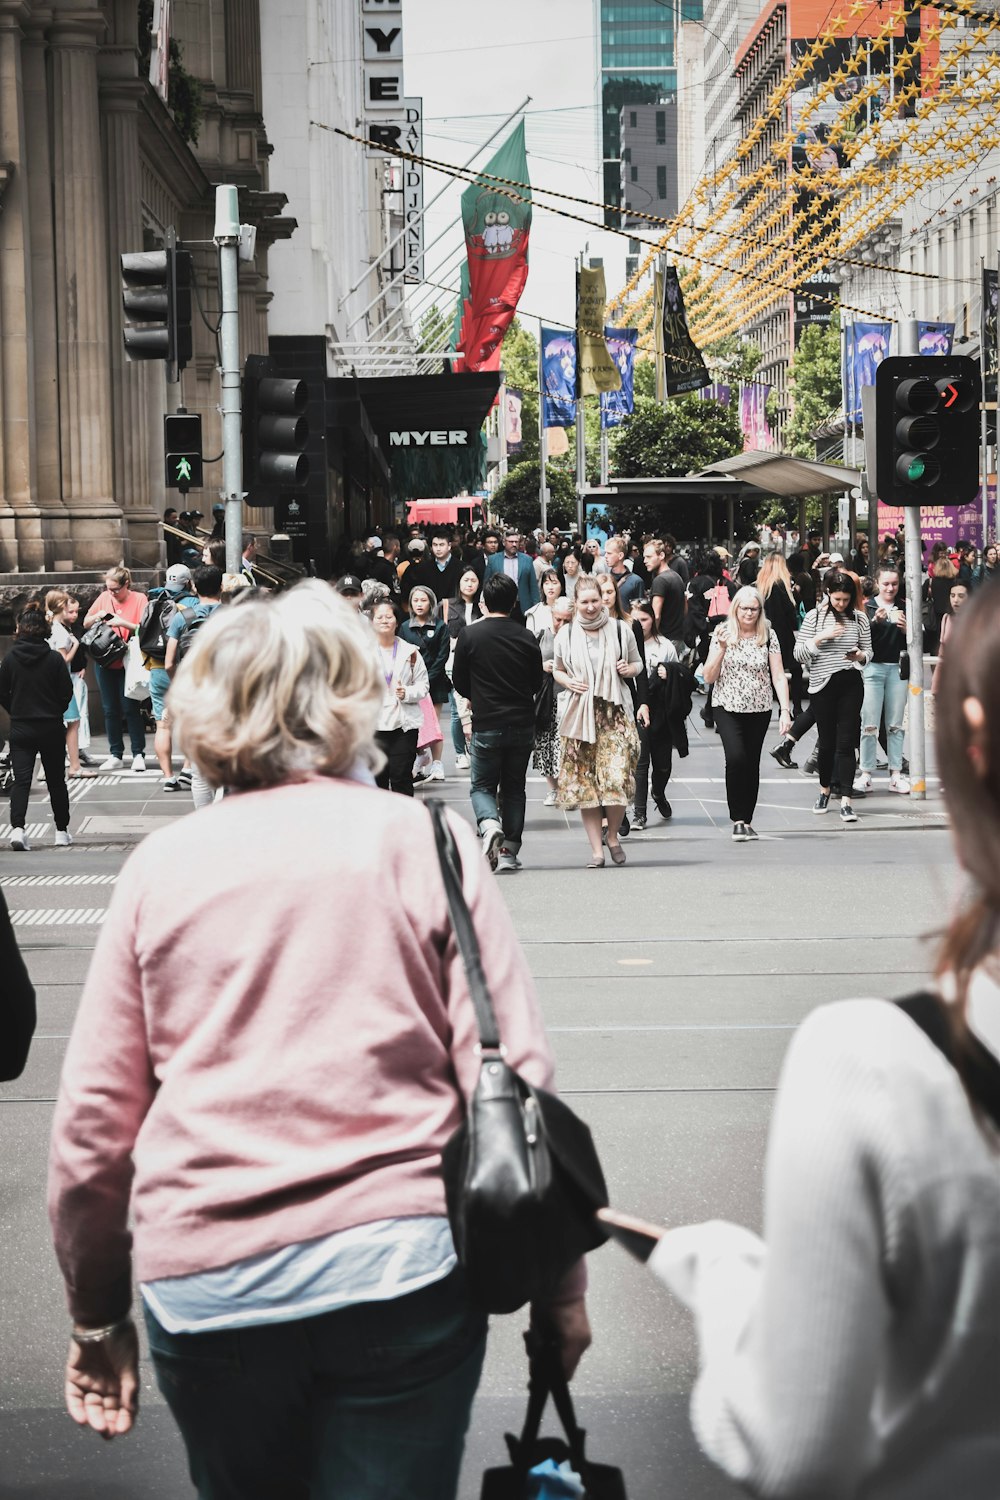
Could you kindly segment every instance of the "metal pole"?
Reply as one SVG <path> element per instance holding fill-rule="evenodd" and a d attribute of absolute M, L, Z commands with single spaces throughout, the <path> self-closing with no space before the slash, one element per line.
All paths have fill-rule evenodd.
<path fill-rule="evenodd" d="M 242 562 L 243 500 L 241 403 L 241 373 L 239 343 L 238 280 L 238 258 L 240 237 L 238 191 L 235 186 L 220 185 L 216 190 L 215 242 L 219 249 L 221 314 L 219 327 L 221 359 L 221 408 L 223 428 L 223 498 L 225 506 L 226 571 L 235 574 L 240 573 Z"/>
<path fill-rule="evenodd" d="M 909 691 L 909 755 L 911 799 L 926 800 L 926 763 L 922 600 L 922 561 L 920 509 L 916 506 L 906 506 L 904 516 L 907 643 L 910 666 Z"/>
<path fill-rule="evenodd" d="M 499 483 L 507 477 L 508 469 L 507 435 L 506 379 L 501 382 L 499 393 L 498 424 L 498 440 L 499 458 L 498 467 Z"/>
<path fill-rule="evenodd" d="M 1000 481 L 998 479 L 997 494 L 994 506 L 994 537 L 1000 539 Z M 995 432 L 1000 435 L 1000 377 L 998 377 L 998 403 L 995 415 Z M 998 286 L 1000 286 L 1000 248 L 997 250 L 997 270 Z M 989 473 L 988 468 L 984 480 L 988 506 Z M 1000 458 L 1000 437 L 998 435 L 997 444 L 994 449 L 994 456 Z M 984 533 L 984 548 L 987 540 Z"/>
<path fill-rule="evenodd" d="M 548 501 L 547 478 L 547 441 L 545 424 L 542 331 L 541 319 L 539 319 L 538 368 L 538 426 L 539 448 L 539 506 L 541 527 L 546 536 L 548 532 L 548 516 L 547 511 Z"/>
<path fill-rule="evenodd" d="M 580 392 L 580 348 L 579 331 L 577 327 L 577 398 L 575 408 L 576 448 L 577 525 L 578 530 L 585 538 L 584 501 L 584 493 L 586 486 L 586 448 L 584 402 Z M 579 325 L 579 286 L 580 274 L 583 264 L 583 254 L 577 260 L 577 321 Z"/>
<path fill-rule="evenodd" d="M 988 480 L 989 467 L 988 446 L 988 418 L 985 402 L 986 398 L 987 360 L 985 341 L 986 318 L 984 305 L 981 314 L 981 346 L 980 357 L 983 388 L 983 403 L 981 407 L 980 451 L 981 487 L 982 546 L 984 550 L 988 543 L 989 513 Z M 981 268 L 980 285 L 982 289 L 981 295 L 985 298 L 985 257 L 981 257 Z"/>
<path fill-rule="evenodd" d="M 609 448 L 608 433 L 602 422 L 600 430 L 600 483 L 602 487 L 609 484 Z"/>

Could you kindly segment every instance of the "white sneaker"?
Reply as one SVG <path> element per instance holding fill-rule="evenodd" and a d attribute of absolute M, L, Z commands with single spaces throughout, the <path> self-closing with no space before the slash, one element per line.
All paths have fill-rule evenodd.
<path fill-rule="evenodd" d="M 872 791 L 873 779 L 870 773 L 862 772 L 855 779 L 853 785 L 853 792 L 866 793 Z"/>
<path fill-rule="evenodd" d="M 485 822 L 480 831 L 483 854 L 492 870 L 496 870 L 498 862 L 499 852 L 503 843 L 504 831 L 498 820 L 490 819 Z"/>
<path fill-rule="evenodd" d="M 68 847 L 73 844 L 73 840 L 72 836 L 68 830 L 57 830 L 54 842 L 56 847 Z"/>
<path fill-rule="evenodd" d="M 523 868 L 521 861 L 513 852 L 503 848 L 497 858 L 496 873 L 517 872 Z"/>
<path fill-rule="evenodd" d="M 110 755 L 99 765 L 99 771 L 119 771 L 124 769 L 124 763 L 123 758 Z"/>
<path fill-rule="evenodd" d="M 144 773 L 146 769 L 145 757 L 141 754 L 136 754 L 133 758 L 131 768 L 133 772 Z"/>
<path fill-rule="evenodd" d="M 428 779 L 432 781 L 442 781 L 446 780 L 442 762 L 436 761 L 431 766 Z"/>
<path fill-rule="evenodd" d="M 557 792 L 550 790 L 545 797 L 543 802 L 543 806 L 548 807 L 553 807 L 557 805 Z"/>
<path fill-rule="evenodd" d="M 23 828 L 12 829 L 9 841 L 11 849 L 17 851 L 26 851 L 30 849 L 30 845 L 28 842 Z"/>
<path fill-rule="evenodd" d="M 894 773 L 890 775 L 888 789 L 890 793 L 909 794 L 911 790 L 911 785 L 908 779 L 904 777 L 901 773 Z"/>
<path fill-rule="evenodd" d="M 469 770 L 471 766 L 470 756 L 466 754 L 460 754 L 456 756 L 455 766 L 459 770 Z"/>

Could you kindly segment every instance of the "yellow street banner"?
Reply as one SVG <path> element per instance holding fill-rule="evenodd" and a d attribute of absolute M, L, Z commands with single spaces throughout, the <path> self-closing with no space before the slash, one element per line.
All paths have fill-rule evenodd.
<path fill-rule="evenodd" d="M 580 396 L 596 395 L 621 389 L 621 374 L 607 349 L 604 334 L 606 291 L 604 269 L 600 268 L 579 268 L 577 277 L 578 389 Z"/>

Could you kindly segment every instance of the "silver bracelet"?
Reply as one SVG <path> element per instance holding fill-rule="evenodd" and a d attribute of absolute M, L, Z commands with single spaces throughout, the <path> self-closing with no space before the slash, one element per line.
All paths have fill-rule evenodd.
<path fill-rule="evenodd" d="M 132 1321 L 130 1315 L 114 1323 L 100 1328 L 78 1332 L 75 1327 L 70 1331 L 73 1341 L 82 1346 L 102 1343 L 110 1339 L 114 1334 L 123 1329 Z"/>

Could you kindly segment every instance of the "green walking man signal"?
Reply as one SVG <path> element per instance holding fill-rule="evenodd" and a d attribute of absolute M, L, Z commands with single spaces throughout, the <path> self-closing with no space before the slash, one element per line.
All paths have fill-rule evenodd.
<path fill-rule="evenodd" d="M 164 415 L 165 486 L 169 489 L 177 489 L 184 493 L 193 488 L 200 488 L 203 484 L 203 469 L 201 415 L 181 412 Z"/>

